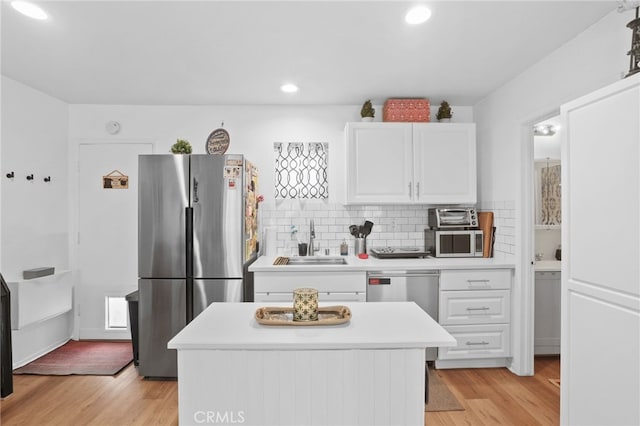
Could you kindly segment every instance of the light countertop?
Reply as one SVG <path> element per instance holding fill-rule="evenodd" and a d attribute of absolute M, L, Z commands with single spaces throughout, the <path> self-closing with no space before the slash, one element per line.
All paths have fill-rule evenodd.
<path fill-rule="evenodd" d="M 352 319 L 346 324 L 330 326 L 269 326 L 258 324 L 254 317 L 257 308 L 270 305 L 262 303 L 213 303 L 173 338 L 168 343 L 169 349 L 188 350 L 309 350 L 334 349 L 388 349 L 456 346 L 456 340 L 442 327 L 413 302 L 382 302 L 374 303 L 354 302 L 346 304 L 352 312 Z"/>
<path fill-rule="evenodd" d="M 280 272 L 284 271 L 297 272 L 342 271 L 418 270 L 443 269 L 513 269 L 516 265 L 507 261 L 490 258 L 431 258 L 409 259 L 381 259 L 371 256 L 367 259 L 360 259 L 355 256 L 343 256 L 347 263 L 343 265 L 273 265 L 276 256 L 260 256 L 248 269 L 252 272 Z"/>
<path fill-rule="evenodd" d="M 557 271 L 561 271 L 561 262 L 556 260 L 543 260 L 539 261 L 535 261 L 535 271 L 546 271 L 550 272 Z"/>

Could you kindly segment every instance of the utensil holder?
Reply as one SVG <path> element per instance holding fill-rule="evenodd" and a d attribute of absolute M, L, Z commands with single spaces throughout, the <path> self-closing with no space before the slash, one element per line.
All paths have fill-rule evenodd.
<path fill-rule="evenodd" d="M 307 243 L 299 243 L 298 246 L 298 255 L 301 256 L 306 256 L 307 254 L 308 247 Z"/>
<path fill-rule="evenodd" d="M 354 248 L 355 255 L 366 253 L 367 249 L 366 248 L 366 238 L 356 238 L 355 241 L 355 250 Z"/>

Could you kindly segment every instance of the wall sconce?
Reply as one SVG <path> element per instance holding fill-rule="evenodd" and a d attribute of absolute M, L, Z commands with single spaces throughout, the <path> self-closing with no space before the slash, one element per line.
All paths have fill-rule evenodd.
<path fill-rule="evenodd" d="M 47 183 L 51 181 L 51 177 L 49 176 L 43 178 L 44 182 L 48 182 Z"/>
<path fill-rule="evenodd" d="M 6 174 L 6 177 L 10 179 L 12 179 L 16 176 L 15 175 L 14 171 L 10 171 L 12 172 Z"/>
<path fill-rule="evenodd" d="M 33 181 L 34 177 L 34 175 L 32 174 L 29 175 L 27 175 L 26 178 L 28 181 Z"/>
<path fill-rule="evenodd" d="M 534 136 L 551 136 L 555 134 L 557 129 L 553 125 L 547 124 L 538 124 L 533 127 Z"/>

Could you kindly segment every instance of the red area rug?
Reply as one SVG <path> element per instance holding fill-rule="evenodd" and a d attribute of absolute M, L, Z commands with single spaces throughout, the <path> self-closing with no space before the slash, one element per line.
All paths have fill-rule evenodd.
<path fill-rule="evenodd" d="M 65 344 L 24 366 L 13 371 L 14 374 L 55 375 L 115 375 L 133 361 L 132 344 L 129 342 L 80 341 L 70 340 Z"/>

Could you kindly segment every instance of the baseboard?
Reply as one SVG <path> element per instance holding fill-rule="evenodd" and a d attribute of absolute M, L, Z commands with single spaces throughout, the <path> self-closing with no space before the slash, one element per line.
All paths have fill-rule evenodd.
<path fill-rule="evenodd" d="M 17 361 L 13 359 L 13 368 L 14 370 L 27 364 L 56 349 L 62 346 L 70 340 L 70 338 L 66 338 L 51 344 L 35 353 L 29 355 Z"/>
<path fill-rule="evenodd" d="M 536 345 L 534 349 L 534 355 L 559 355 L 560 353 L 560 345 Z"/>
<path fill-rule="evenodd" d="M 436 369 L 468 368 L 492 368 L 507 367 L 509 364 L 509 358 L 488 358 L 486 359 L 468 359 L 458 360 L 460 359 L 452 360 L 436 360 L 435 365 Z"/>
<path fill-rule="evenodd" d="M 79 331 L 79 340 L 131 340 L 131 334 L 128 329 L 124 330 L 107 330 L 100 328 L 81 328 Z"/>

